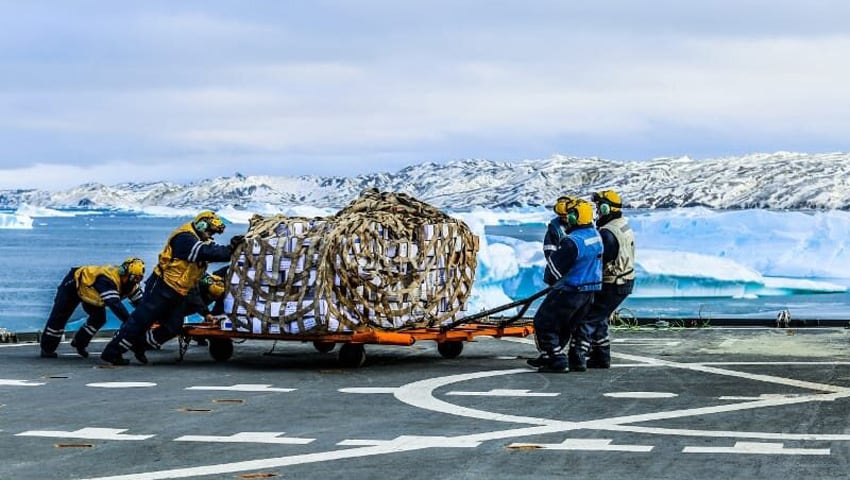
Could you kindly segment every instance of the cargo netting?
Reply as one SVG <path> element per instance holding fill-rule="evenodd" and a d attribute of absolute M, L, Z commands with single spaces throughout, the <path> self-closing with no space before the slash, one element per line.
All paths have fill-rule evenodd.
<path fill-rule="evenodd" d="M 223 328 L 258 333 L 309 334 L 357 331 L 366 328 L 393 330 L 438 326 L 462 318 L 475 276 L 478 239 L 464 222 L 406 194 L 379 191 L 372 189 L 332 216 L 312 218 L 256 215 L 251 219 L 244 243 L 235 252 L 228 274 L 228 290 L 225 300 L 225 310 L 230 320 Z"/>

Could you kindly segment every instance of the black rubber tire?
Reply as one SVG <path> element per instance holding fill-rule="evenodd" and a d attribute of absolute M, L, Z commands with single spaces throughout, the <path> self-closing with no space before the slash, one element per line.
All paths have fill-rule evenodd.
<path fill-rule="evenodd" d="M 314 341 L 313 345 L 316 350 L 321 353 L 326 353 L 330 352 L 334 349 L 336 344 L 334 342 L 330 342 Z"/>
<path fill-rule="evenodd" d="M 209 353 L 214 360 L 218 362 L 224 362 L 230 359 L 234 350 L 232 339 L 209 338 Z"/>
<path fill-rule="evenodd" d="M 345 343 L 341 345 L 338 354 L 338 361 L 340 365 L 345 368 L 357 368 L 361 366 L 365 363 L 366 357 L 365 349 L 363 344 L 357 344 Z"/>
<path fill-rule="evenodd" d="M 463 350 L 464 345 L 462 341 L 447 341 L 445 342 L 441 342 L 437 344 L 438 351 L 442 357 L 450 359 L 455 358 L 459 356 Z"/>

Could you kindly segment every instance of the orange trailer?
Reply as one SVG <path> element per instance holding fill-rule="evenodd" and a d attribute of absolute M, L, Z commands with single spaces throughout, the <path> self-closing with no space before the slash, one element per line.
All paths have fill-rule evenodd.
<path fill-rule="evenodd" d="M 212 323 L 202 323 L 188 324 L 184 326 L 184 336 L 208 340 L 210 356 L 217 361 L 226 361 L 233 355 L 233 339 L 252 339 L 311 342 L 319 352 L 330 352 L 339 343 L 338 359 L 341 366 L 348 367 L 361 367 L 366 359 L 365 344 L 374 344 L 409 346 L 420 340 L 431 340 L 437 342 L 438 353 L 445 358 L 455 358 L 461 354 L 464 342 L 473 341 L 478 336 L 505 337 L 526 337 L 534 332 L 533 325 L 522 317 L 534 301 L 547 293 L 551 288 L 547 288 L 527 298 L 461 318 L 452 323 L 438 327 L 404 329 L 391 331 L 373 328 L 348 333 L 302 334 L 280 334 L 256 333 L 222 330 L 219 325 Z M 492 315 L 518 306 L 522 307 L 518 313 L 508 318 L 490 319 Z M 189 343 L 181 342 L 181 359 Z"/>

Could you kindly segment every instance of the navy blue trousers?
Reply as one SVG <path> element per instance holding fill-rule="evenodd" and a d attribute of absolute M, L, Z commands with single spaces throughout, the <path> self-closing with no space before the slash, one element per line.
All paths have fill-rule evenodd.
<path fill-rule="evenodd" d="M 535 330 L 535 338 L 538 349 L 542 352 L 555 353 L 561 353 L 568 343 L 579 321 L 584 318 L 593 300 L 594 292 L 578 292 L 553 289 L 546 296 L 535 314 L 533 322 Z"/>
<path fill-rule="evenodd" d="M 97 331 L 106 323 L 106 316 L 105 307 L 94 306 L 81 301 L 77 291 L 74 275 L 76 268 L 72 268 L 64 278 L 57 289 L 50 315 L 40 338 L 41 349 L 45 352 L 55 352 L 64 335 L 64 330 L 71 316 L 82 302 L 83 309 L 88 315 L 86 323 Z"/>
<path fill-rule="evenodd" d="M 571 346 L 571 350 L 579 349 L 588 354 L 593 361 L 597 362 L 610 363 L 609 317 L 626 298 L 629 293 L 619 293 L 617 288 L 612 285 L 603 285 L 603 289 L 595 294 L 593 302 L 584 318 L 580 320 L 574 340 Z"/>
<path fill-rule="evenodd" d="M 146 282 L 143 299 L 130 315 L 129 319 L 123 324 L 103 351 L 113 355 L 121 354 L 127 350 L 144 351 L 148 343 L 149 331 L 152 325 L 157 322 L 168 327 L 161 337 L 162 341 L 175 337 L 180 332 L 182 328 L 185 297 L 170 287 L 158 275 L 152 274 Z"/>

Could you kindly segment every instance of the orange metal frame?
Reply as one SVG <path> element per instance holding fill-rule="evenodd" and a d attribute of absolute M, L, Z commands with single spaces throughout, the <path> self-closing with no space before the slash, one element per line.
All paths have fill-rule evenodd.
<path fill-rule="evenodd" d="M 526 337 L 534 332 L 533 326 L 529 325 L 507 326 L 502 326 L 490 324 L 474 323 L 458 326 L 449 330 L 443 331 L 439 328 L 420 328 L 397 331 L 376 330 L 372 329 L 348 333 L 316 334 L 258 334 L 243 332 L 222 330 L 218 325 L 205 323 L 184 325 L 184 333 L 189 336 L 198 337 L 279 340 L 290 341 L 365 344 L 378 344 L 407 346 L 412 345 L 419 340 L 432 340 L 438 343 L 460 341 L 473 341 L 476 336 L 509 337 Z"/>

